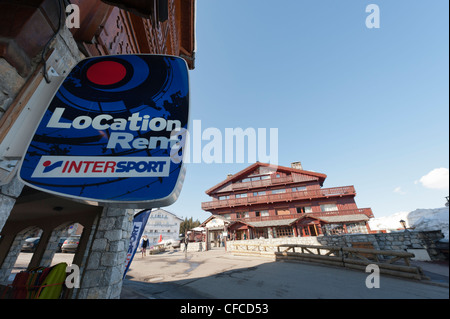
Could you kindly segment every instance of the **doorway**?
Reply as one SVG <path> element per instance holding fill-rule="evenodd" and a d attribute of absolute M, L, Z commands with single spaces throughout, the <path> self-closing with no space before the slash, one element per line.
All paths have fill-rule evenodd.
<path fill-rule="evenodd" d="M 316 224 L 311 224 L 313 225 L 308 225 L 308 228 L 311 236 L 318 236 L 317 229 L 315 225 Z"/>

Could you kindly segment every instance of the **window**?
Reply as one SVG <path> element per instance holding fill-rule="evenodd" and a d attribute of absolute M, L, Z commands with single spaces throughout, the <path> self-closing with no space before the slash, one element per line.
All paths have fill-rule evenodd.
<path fill-rule="evenodd" d="M 345 232 L 343 226 L 343 224 L 325 224 L 323 228 L 322 226 L 322 230 L 323 230 L 325 235 L 337 235 L 342 234 Z"/>
<path fill-rule="evenodd" d="M 249 217 L 249 213 L 247 212 L 239 212 L 237 213 L 236 214 L 236 218 L 247 218 Z"/>
<path fill-rule="evenodd" d="M 286 209 L 277 209 L 276 211 L 276 215 L 290 215 L 290 211 L 287 207 Z"/>
<path fill-rule="evenodd" d="M 336 211 L 338 210 L 336 204 L 322 204 L 323 205 L 320 205 L 322 213 L 323 212 Z"/>
<path fill-rule="evenodd" d="M 255 192 L 254 191 L 253 196 L 260 196 L 265 195 L 265 191 L 260 191 L 259 192 Z"/>
<path fill-rule="evenodd" d="M 276 230 L 276 236 L 277 238 L 284 237 L 292 237 L 293 235 L 293 231 L 292 227 L 277 227 Z"/>
<path fill-rule="evenodd" d="M 235 195 L 237 199 L 238 198 L 243 198 L 247 197 L 247 193 L 243 193 L 241 194 L 237 194 Z"/>
<path fill-rule="evenodd" d="M 272 194 L 276 194 L 285 193 L 286 191 L 286 189 L 275 189 L 277 190 L 272 190 Z"/>
<path fill-rule="evenodd" d="M 296 209 L 298 214 L 312 213 L 312 208 L 309 206 L 304 206 L 302 207 L 297 207 Z"/>
<path fill-rule="evenodd" d="M 302 227 L 302 229 L 303 231 L 302 236 L 308 236 L 312 235 L 310 234 L 308 226 L 306 226 Z"/>
<path fill-rule="evenodd" d="M 224 195 L 226 196 L 219 196 L 219 200 L 225 200 L 230 198 L 230 196 L 228 195 Z"/>
<path fill-rule="evenodd" d="M 292 188 L 292 192 L 301 191 L 307 190 L 306 189 L 306 187 L 304 186 L 300 186 L 298 187 L 294 187 Z"/>
<path fill-rule="evenodd" d="M 260 217 L 269 216 L 269 212 L 267 210 L 264 210 L 260 211 L 255 211 L 255 215 L 256 217 Z"/>
<path fill-rule="evenodd" d="M 254 237 L 258 239 L 263 238 L 268 238 L 268 232 L 267 228 L 256 228 L 254 231 Z"/>
<path fill-rule="evenodd" d="M 358 222 L 360 223 L 347 223 L 346 226 L 347 233 L 367 233 L 367 229 L 364 223 Z"/>

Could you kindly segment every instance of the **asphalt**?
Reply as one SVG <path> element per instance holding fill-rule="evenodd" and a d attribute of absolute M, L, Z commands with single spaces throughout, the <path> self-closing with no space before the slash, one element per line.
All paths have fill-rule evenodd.
<path fill-rule="evenodd" d="M 421 268 L 425 276 L 426 276 L 430 279 L 425 281 L 425 283 L 438 285 L 449 288 L 449 261 L 447 260 L 445 261 L 411 261 L 412 265 L 416 266 Z"/>
<path fill-rule="evenodd" d="M 155 255 L 147 256 L 136 255 L 124 281 L 121 299 L 272 299 L 449 299 L 449 262 L 414 262 L 430 280 L 411 280 L 384 275 L 380 276 L 380 287 L 370 289 L 365 285 L 369 274 L 362 271 L 308 263 L 275 262 L 271 260 L 258 257 L 235 256 L 220 249 L 204 252 L 194 252 L 170 251 Z"/>

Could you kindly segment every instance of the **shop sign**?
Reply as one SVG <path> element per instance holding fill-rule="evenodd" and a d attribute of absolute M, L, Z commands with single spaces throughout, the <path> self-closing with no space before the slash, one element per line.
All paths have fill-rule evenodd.
<path fill-rule="evenodd" d="M 174 202 L 179 194 L 184 177 L 183 158 L 176 152 L 177 161 L 170 158 L 174 156 L 173 148 L 179 146 L 181 138 L 177 132 L 187 130 L 189 107 L 189 95 L 188 72 L 186 62 L 179 57 L 160 55 L 116 55 L 89 58 L 81 61 L 75 66 L 59 88 L 42 117 L 23 158 L 19 174 L 21 180 L 27 185 L 43 191 L 96 205 L 111 205 L 132 208 L 144 208 L 166 206 Z"/>

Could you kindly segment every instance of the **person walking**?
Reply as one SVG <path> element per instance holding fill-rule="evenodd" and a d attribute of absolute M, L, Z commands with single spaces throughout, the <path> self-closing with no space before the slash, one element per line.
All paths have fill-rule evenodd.
<path fill-rule="evenodd" d="M 187 252 L 187 251 L 189 240 L 188 234 L 186 232 L 184 239 L 184 245 L 185 243 L 184 251 Z"/>
<path fill-rule="evenodd" d="M 142 242 L 142 246 L 141 253 L 142 251 L 142 256 L 143 258 L 146 254 L 146 249 L 148 246 L 148 239 L 146 235 L 144 235 L 143 238 Z"/>

